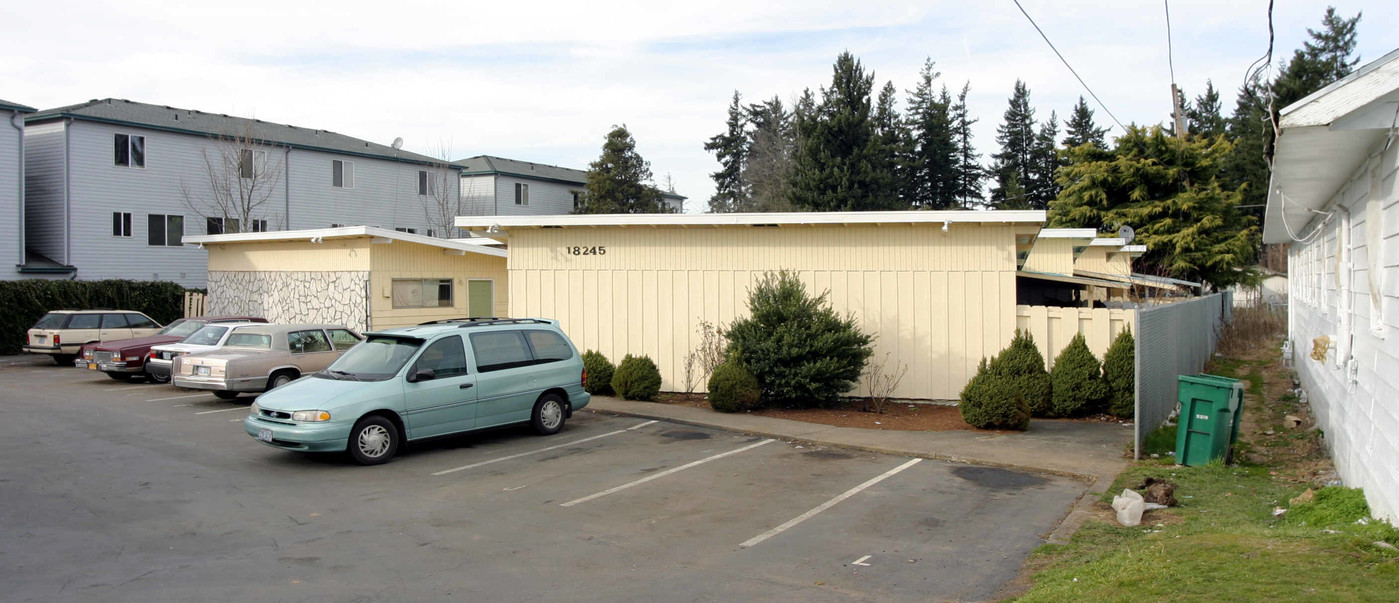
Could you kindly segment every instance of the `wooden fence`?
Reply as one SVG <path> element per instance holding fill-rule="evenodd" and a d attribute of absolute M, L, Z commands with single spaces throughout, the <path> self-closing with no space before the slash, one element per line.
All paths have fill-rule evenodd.
<path fill-rule="evenodd" d="M 206 301 L 206 295 L 201 293 L 193 292 L 186 292 L 184 295 L 184 317 L 189 318 L 205 315 Z"/>
<path fill-rule="evenodd" d="M 1114 339 L 1122 330 L 1132 328 L 1137 311 L 1129 309 L 1078 308 L 1019 305 L 1016 309 L 1016 328 L 1029 332 L 1046 361 L 1047 367 L 1052 367 L 1054 359 L 1071 341 L 1075 334 L 1082 333 L 1090 350 L 1101 360 Z"/>

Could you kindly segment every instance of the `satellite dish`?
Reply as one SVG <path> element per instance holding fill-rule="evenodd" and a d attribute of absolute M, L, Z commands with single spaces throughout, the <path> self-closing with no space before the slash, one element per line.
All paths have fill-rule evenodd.
<path fill-rule="evenodd" d="M 1134 240 L 1135 234 L 1133 229 L 1129 226 L 1124 225 L 1119 228 L 1118 235 L 1120 238 L 1124 239 L 1126 243 L 1130 243 Z"/>
<path fill-rule="evenodd" d="M 401 137 L 396 137 L 393 141 L 391 145 L 393 149 L 398 150 L 402 148 L 404 141 Z"/>

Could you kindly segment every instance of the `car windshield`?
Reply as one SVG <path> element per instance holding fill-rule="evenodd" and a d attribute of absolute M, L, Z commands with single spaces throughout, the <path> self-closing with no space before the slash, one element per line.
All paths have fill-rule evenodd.
<path fill-rule="evenodd" d="M 41 318 L 32 328 L 39 329 L 57 329 L 61 328 L 68 314 L 48 313 Z"/>
<path fill-rule="evenodd" d="M 202 328 L 185 338 L 181 343 L 200 345 L 216 345 L 220 340 L 229 327 L 223 326 L 210 325 Z"/>
<path fill-rule="evenodd" d="M 260 333 L 249 333 L 240 332 L 230 335 L 224 346 L 231 347 L 256 348 L 270 349 L 272 341 L 271 335 Z"/>
<path fill-rule="evenodd" d="M 196 332 L 205 325 L 204 321 L 181 319 L 177 319 L 158 332 L 159 335 L 165 335 L 182 337 L 186 337 Z"/>
<path fill-rule="evenodd" d="M 330 379 L 343 379 L 367 381 L 379 381 L 391 378 L 402 368 L 424 342 L 420 339 L 403 337 L 383 336 L 369 336 L 365 341 L 353 347 L 328 367 L 326 371 L 318 376 Z"/>

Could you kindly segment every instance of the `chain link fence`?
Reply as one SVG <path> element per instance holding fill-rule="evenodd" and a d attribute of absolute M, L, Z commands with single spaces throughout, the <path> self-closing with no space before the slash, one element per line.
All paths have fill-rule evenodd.
<path fill-rule="evenodd" d="M 1223 325 L 1231 317 L 1232 293 L 1224 292 L 1182 302 L 1138 309 L 1135 340 L 1136 380 L 1134 458 L 1140 458 L 1146 436 L 1169 420 L 1177 408 L 1177 376 L 1200 373 L 1214 351 Z"/>

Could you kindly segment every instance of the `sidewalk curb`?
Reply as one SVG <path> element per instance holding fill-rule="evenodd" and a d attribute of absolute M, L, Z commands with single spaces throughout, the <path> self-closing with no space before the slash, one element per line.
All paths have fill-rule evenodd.
<path fill-rule="evenodd" d="M 1105 480 L 1108 486 L 1125 467 L 1125 463 L 1116 470 L 1101 475 L 1092 473 L 1076 472 L 1061 470 L 938 453 L 919 452 L 875 446 L 833 442 L 819 439 L 798 437 L 771 431 L 748 429 L 738 429 L 712 423 L 672 417 L 661 414 L 612 409 L 587 408 L 583 410 L 603 415 L 635 417 L 754 435 L 794 442 L 859 450 L 881 454 L 913 457 L 972 465 L 999 468 L 1068 478 L 1091 485 L 1085 498 L 1091 494 L 1093 498 L 1102 493 L 1093 494 L 1098 483 Z M 1081 505 L 1081 501 L 1074 506 L 1075 513 Z"/>

